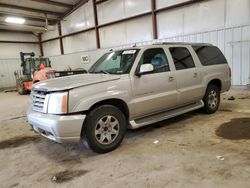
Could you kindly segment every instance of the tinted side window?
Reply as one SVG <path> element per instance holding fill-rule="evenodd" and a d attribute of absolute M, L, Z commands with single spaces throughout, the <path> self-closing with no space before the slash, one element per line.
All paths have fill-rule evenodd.
<path fill-rule="evenodd" d="M 209 65 L 222 64 L 226 64 L 227 62 L 226 58 L 224 56 L 218 47 L 212 46 L 193 46 L 193 48 L 196 52 L 201 62 L 201 64 L 206 66 Z"/>
<path fill-rule="evenodd" d="M 194 61 L 188 49 L 184 47 L 173 47 L 169 49 L 172 56 L 175 66 L 176 70 L 181 70 L 195 67 Z"/>
<path fill-rule="evenodd" d="M 154 67 L 154 73 L 156 73 L 170 71 L 169 66 L 169 64 L 165 53 L 163 49 L 161 48 L 151 48 L 153 49 L 149 49 L 144 52 L 140 60 L 139 65 L 146 64 L 152 64 Z"/>

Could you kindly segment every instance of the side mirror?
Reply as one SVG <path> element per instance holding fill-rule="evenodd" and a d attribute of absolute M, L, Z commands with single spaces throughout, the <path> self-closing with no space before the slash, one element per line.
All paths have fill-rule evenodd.
<path fill-rule="evenodd" d="M 137 75 L 140 76 L 144 74 L 150 73 L 154 71 L 154 68 L 152 64 L 142 64 L 140 67 L 140 69 Z"/>

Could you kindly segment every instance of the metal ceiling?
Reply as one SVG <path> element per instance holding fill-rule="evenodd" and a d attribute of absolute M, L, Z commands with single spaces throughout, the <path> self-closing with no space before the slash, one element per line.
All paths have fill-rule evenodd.
<path fill-rule="evenodd" d="M 9 30 L 13 30 L 40 33 L 51 29 L 53 31 L 55 23 L 63 18 L 70 13 L 83 4 L 89 0 L 0 0 L 0 31 Z M 21 17 L 26 19 L 25 24 L 21 25 L 6 23 L 5 20 L 7 16 Z M 48 21 L 48 25 L 46 25 L 46 17 Z"/>

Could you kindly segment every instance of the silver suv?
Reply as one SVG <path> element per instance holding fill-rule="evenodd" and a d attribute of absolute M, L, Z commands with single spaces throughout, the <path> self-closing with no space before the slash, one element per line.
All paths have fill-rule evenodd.
<path fill-rule="evenodd" d="M 31 104 L 28 113 L 28 121 L 35 131 L 51 140 L 61 143 L 68 142 L 85 141 L 91 149 L 99 153 L 108 152 L 118 147 L 122 141 L 127 128 L 134 129 L 167 119 L 196 109 L 202 108 L 204 112 L 210 114 L 217 111 L 220 101 L 220 93 L 224 92 L 229 90 L 231 85 L 231 71 L 224 56 L 218 48 L 209 44 L 162 43 L 153 45 L 132 48 L 115 51 L 111 51 L 105 54 L 92 66 L 87 74 L 67 77 L 44 81 L 34 85 L 31 95 Z"/>

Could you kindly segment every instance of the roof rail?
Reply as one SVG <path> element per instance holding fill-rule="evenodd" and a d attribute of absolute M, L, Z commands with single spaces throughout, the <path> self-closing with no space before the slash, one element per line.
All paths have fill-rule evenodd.
<path fill-rule="evenodd" d="M 194 43 L 180 42 L 155 42 L 157 43 L 153 43 L 153 45 L 186 45 L 201 46 L 214 46 L 212 44 L 208 43 Z"/>

